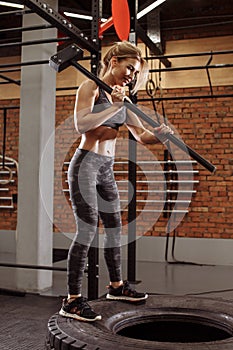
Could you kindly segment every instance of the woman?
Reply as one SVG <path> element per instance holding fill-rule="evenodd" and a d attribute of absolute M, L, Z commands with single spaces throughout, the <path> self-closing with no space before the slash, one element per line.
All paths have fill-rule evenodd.
<path fill-rule="evenodd" d="M 112 300 L 126 300 L 130 302 L 137 302 L 147 299 L 148 295 L 144 293 L 140 293 L 132 289 L 127 281 L 122 281 L 120 244 L 121 228 L 120 202 L 113 171 L 113 166 L 115 147 L 119 126 L 125 124 L 137 141 L 143 144 L 153 144 L 165 140 L 168 133 L 172 133 L 171 129 L 164 125 L 154 129 L 154 133 L 144 128 L 138 117 L 124 107 L 123 103 L 124 97 L 124 86 L 136 81 L 134 92 L 136 92 L 143 81 L 146 69 L 146 64 L 139 49 L 128 42 L 124 41 L 116 44 L 108 51 L 103 60 L 104 65 L 101 74 L 101 79 L 108 85 L 113 88 L 111 95 L 107 94 L 91 80 L 84 81 L 79 88 L 76 99 L 74 115 L 75 127 L 82 135 L 80 144 L 71 161 L 68 172 L 68 180 L 72 205 L 77 225 L 77 232 L 69 251 L 68 260 L 68 297 L 63 302 L 60 315 L 86 321 L 95 321 L 101 319 L 101 316 L 93 311 L 81 293 L 82 282 L 88 250 L 95 235 L 99 217 L 102 222 L 105 230 L 104 255 L 110 278 L 110 282 L 106 298 Z"/>

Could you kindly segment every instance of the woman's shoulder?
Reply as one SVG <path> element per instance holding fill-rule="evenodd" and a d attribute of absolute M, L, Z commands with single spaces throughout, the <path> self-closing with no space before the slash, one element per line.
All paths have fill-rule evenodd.
<path fill-rule="evenodd" d="M 97 85 L 93 80 L 89 79 L 88 79 L 84 81 L 83 81 L 80 86 L 79 89 L 88 89 L 94 92 L 94 91 L 98 92 L 99 89 Z"/>

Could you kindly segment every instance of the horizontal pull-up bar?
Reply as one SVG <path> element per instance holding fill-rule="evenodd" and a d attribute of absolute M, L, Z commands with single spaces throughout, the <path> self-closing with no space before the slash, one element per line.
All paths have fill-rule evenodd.
<path fill-rule="evenodd" d="M 33 13 L 33 11 L 31 10 L 13 10 L 15 11 L 10 11 L 2 12 L 1 11 L 0 16 L 4 16 L 17 15 L 17 16 L 19 15 L 23 15 Z"/>
<path fill-rule="evenodd" d="M 22 46 L 28 46 L 42 44 L 54 43 L 64 41 L 71 41 L 70 37 L 63 37 L 59 38 L 52 38 L 37 40 L 32 40 L 23 42 L 19 41 L 21 42 L 6 43 L 0 44 L 0 48 L 3 47 L 3 48 L 7 47 Z"/>
<path fill-rule="evenodd" d="M 38 265 L 20 264 L 8 263 L 0 262 L 0 267 L 20 268 L 24 269 L 43 270 L 59 271 L 66 272 L 67 270 L 67 268 L 65 267 L 48 266 L 46 265 Z M 85 269 L 84 272 L 87 273 L 88 271 L 88 269 Z"/>
<path fill-rule="evenodd" d="M 232 54 L 233 52 L 233 50 L 223 50 L 221 51 L 211 51 L 203 52 L 191 53 L 177 54 L 159 55 L 152 56 L 146 57 L 147 60 L 151 60 L 165 58 L 176 58 L 191 57 L 195 57 L 213 55 L 219 55 Z"/>
<path fill-rule="evenodd" d="M 76 44 L 72 44 L 72 45 L 60 51 L 56 54 L 50 58 L 49 64 L 53 68 L 58 72 L 62 71 L 69 66 L 73 66 L 86 76 L 95 82 L 99 86 L 103 89 L 110 94 L 112 93 L 112 88 L 81 65 L 77 63 L 77 59 L 82 58 L 83 52 Z M 175 136 L 170 134 L 166 137 L 174 144 L 187 153 L 194 159 L 208 170 L 213 173 L 217 168 L 182 141 Z M 158 127 L 161 125 L 153 120 L 143 112 L 135 105 L 129 101 L 125 100 L 125 104 L 129 110 L 130 110 L 147 123 L 154 128 Z"/>
<path fill-rule="evenodd" d="M 43 25 L 35 25 L 26 27 L 22 27 L 8 28 L 0 29 L 0 33 L 5 33 L 20 32 L 31 31 L 36 30 L 40 30 L 53 28 L 55 27 L 49 24 L 45 24 Z"/>
<path fill-rule="evenodd" d="M 148 101 L 175 101 L 184 100 L 201 99 L 205 99 L 224 98 L 232 98 L 233 96 L 233 94 L 214 94 L 209 95 L 205 94 L 207 95 L 193 95 L 187 96 L 189 95 L 183 96 L 184 95 L 179 96 L 165 97 L 160 97 L 158 94 L 158 97 L 142 98 L 140 98 L 136 101 L 140 102 L 143 101 L 147 102 Z"/>
<path fill-rule="evenodd" d="M 180 71 L 195 70 L 206 69 L 208 66 L 208 69 L 228 68 L 229 68 L 233 67 L 233 64 L 217 64 L 213 65 L 206 65 L 194 66 L 176 67 L 172 67 L 157 69 L 150 69 L 149 72 L 163 72 Z"/>

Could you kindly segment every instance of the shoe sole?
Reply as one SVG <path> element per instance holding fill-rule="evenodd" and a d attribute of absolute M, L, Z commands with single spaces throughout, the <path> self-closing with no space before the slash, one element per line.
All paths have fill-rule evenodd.
<path fill-rule="evenodd" d="M 111 300 L 120 300 L 133 302 L 137 302 L 145 300 L 148 298 L 148 294 L 144 295 L 146 296 L 142 298 L 136 298 L 124 296 L 114 296 L 110 294 L 107 294 L 106 297 L 106 299 Z"/>
<path fill-rule="evenodd" d="M 76 314 L 73 314 L 65 312 L 62 308 L 59 312 L 59 316 L 60 315 L 64 317 L 72 318 L 80 321 L 89 322 L 93 322 L 97 320 L 101 320 L 102 319 L 101 315 L 97 315 L 94 319 L 90 319 L 82 317 Z"/>

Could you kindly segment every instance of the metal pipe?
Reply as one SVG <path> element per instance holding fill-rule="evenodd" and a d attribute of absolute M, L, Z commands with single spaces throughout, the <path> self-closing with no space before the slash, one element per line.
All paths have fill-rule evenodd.
<path fill-rule="evenodd" d="M 0 267 L 7 267 L 16 268 L 29 269 L 46 270 L 67 272 L 67 268 L 50 266 L 42 265 L 34 265 L 22 264 L 6 263 L 0 262 Z M 84 272 L 87 273 L 88 271 L 88 269 L 85 269 Z"/>
<path fill-rule="evenodd" d="M 56 91 L 60 91 L 71 90 L 76 90 L 80 87 L 78 86 L 74 86 L 72 87 L 62 87 L 56 88 Z"/>
<path fill-rule="evenodd" d="M 177 54 L 165 55 L 159 56 L 161 55 L 152 56 L 145 58 L 148 60 L 159 59 L 164 57 L 165 58 L 176 58 L 191 57 L 206 56 L 211 54 L 214 55 L 232 54 L 233 52 L 233 50 L 224 50 L 220 51 L 209 51 L 205 52 L 193 53 Z"/>
<path fill-rule="evenodd" d="M 164 101 L 183 100 L 192 99 L 209 98 L 226 98 L 233 97 L 233 94 L 219 94 L 217 95 L 200 95 L 192 96 L 194 95 L 186 96 L 179 96 L 167 97 L 149 98 L 138 98 L 138 102 L 147 101 L 152 101 L 152 99 L 156 101 Z"/>
<path fill-rule="evenodd" d="M 3 68 L 19 67 L 23 66 L 27 66 L 41 64 L 49 64 L 49 60 L 43 60 L 39 61 L 34 61 L 22 62 L 16 63 L 4 64 L 0 64 L 0 69 Z M 91 56 L 85 56 L 81 58 L 80 61 L 83 61 L 91 59 Z M 0 73 L 4 73 L 9 71 L 2 70 L 4 71 L 0 71 Z M 12 70 L 11 72 L 18 71 L 16 70 Z"/>
<path fill-rule="evenodd" d="M 13 15 L 23 15 L 31 13 L 33 13 L 33 11 L 31 10 L 16 10 L 14 11 L 10 11 L 2 12 L 1 11 L 0 16 L 8 15 L 6 16 Z"/>
<path fill-rule="evenodd" d="M 232 18 L 233 16 L 232 14 L 227 15 L 223 14 L 225 15 L 213 15 L 207 16 L 191 17 L 186 17 L 185 20 L 188 21 L 200 20 L 207 19 L 225 18 Z M 173 22 L 182 21 L 185 19 L 183 18 L 174 18 L 176 19 L 172 19 L 162 20 L 161 23 L 167 23 L 171 22 L 171 23 Z"/>
<path fill-rule="evenodd" d="M 7 47 L 22 46 L 36 45 L 41 44 L 51 43 L 63 41 L 68 41 L 72 40 L 68 37 L 65 37 L 61 38 L 55 38 L 39 40 L 34 40 L 30 41 L 20 42 L 8 43 L 0 44 L 0 48 L 3 47 L 3 48 Z"/>
<path fill-rule="evenodd" d="M 193 25 L 189 25 L 176 27 L 171 27 L 163 28 L 163 31 L 180 30 L 181 29 L 189 29 L 205 27 L 215 26 L 219 25 L 223 25 L 232 24 L 232 21 L 223 21 L 225 22 L 221 22 L 205 23 Z"/>
<path fill-rule="evenodd" d="M 210 88 L 211 95 L 213 95 L 213 89 L 210 75 L 209 70 L 209 66 L 212 61 L 213 57 L 212 53 L 206 65 L 206 71 L 207 75 Z"/>
<path fill-rule="evenodd" d="M 7 81 L 2 81 L 4 82 L 0 82 L 0 86 L 1 85 L 11 84 L 11 82 Z"/>
<path fill-rule="evenodd" d="M 49 270 L 60 271 L 67 271 L 67 269 L 66 268 L 56 267 L 41 265 L 30 265 L 22 264 L 4 263 L 0 263 L 0 266 L 3 267 L 12 267 L 16 268 L 31 269 Z"/>
<path fill-rule="evenodd" d="M 19 106 L 9 106 L 5 107 L 0 107 L 0 109 L 18 109 L 21 107 Z"/>
<path fill-rule="evenodd" d="M 18 72 L 21 70 L 19 69 L 10 69 L 8 70 L 0 70 L 0 73 L 7 73 Z"/>
<path fill-rule="evenodd" d="M 185 67 L 173 67 L 157 69 L 150 69 L 149 72 L 164 72 L 177 71 L 194 70 L 206 69 L 206 66 L 189 66 Z M 223 68 L 228 68 L 233 67 L 233 64 L 217 64 L 213 65 L 210 65 L 209 64 L 208 69 Z"/>
<path fill-rule="evenodd" d="M 4 170 L 5 164 L 5 158 L 6 142 L 6 133 L 7 117 L 7 110 L 5 107 L 3 110 L 4 114 L 3 112 L 3 142 L 2 159 L 2 167 Z"/>
<path fill-rule="evenodd" d="M 0 33 L 5 33 L 27 31 L 39 30 L 53 28 L 55 27 L 49 24 L 45 24 L 43 25 L 39 25 L 24 27 L 7 28 L 3 29 L 0 30 Z"/>
<path fill-rule="evenodd" d="M 47 64 L 50 62 L 47 60 L 42 60 L 40 61 L 33 61 L 23 62 L 7 64 L 2 64 L 0 65 L 0 69 L 3 68 L 7 68 L 16 67 L 25 66 L 41 64 Z"/>

